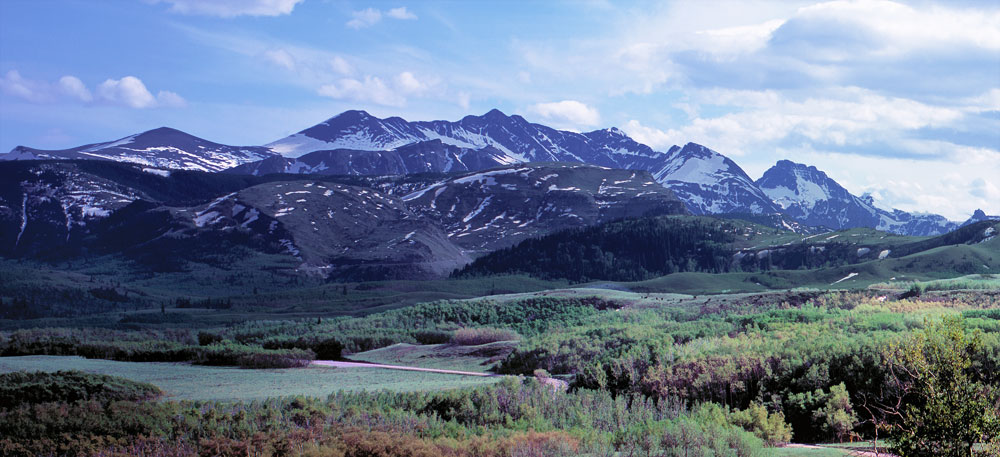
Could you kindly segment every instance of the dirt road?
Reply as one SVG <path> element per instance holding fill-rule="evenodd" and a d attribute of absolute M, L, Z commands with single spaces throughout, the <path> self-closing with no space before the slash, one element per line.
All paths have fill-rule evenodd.
<path fill-rule="evenodd" d="M 441 369 L 425 368 L 405 366 L 389 365 L 365 363 L 341 361 L 321 360 L 311 361 L 311 365 L 341 368 L 378 368 L 411 371 L 416 371 L 437 373 L 470 376 L 488 377 L 501 376 L 491 373 L 473 372 Z"/>
<path fill-rule="evenodd" d="M 860 450 L 839 448 L 835 446 L 820 446 L 804 444 L 792 443 L 782 446 L 785 447 L 811 449 L 834 449 L 843 450 L 847 456 L 868 457 L 897 457 L 894 455 L 881 450 L 877 453 L 869 450 Z"/>
<path fill-rule="evenodd" d="M 408 366 L 390 365 L 344 361 L 320 360 L 313 360 L 310 365 L 340 368 L 375 368 L 438 373 L 468 376 L 489 377 L 506 376 L 498 374 L 441 369 L 425 368 Z M 566 390 L 570 385 L 565 381 L 553 378 L 545 378 L 540 380 L 542 382 L 555 390 Z"/>

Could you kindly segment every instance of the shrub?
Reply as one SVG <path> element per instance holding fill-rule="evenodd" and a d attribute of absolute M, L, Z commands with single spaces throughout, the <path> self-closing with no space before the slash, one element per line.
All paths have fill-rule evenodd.
<path fill-rule="evenodd" d="M 324 340 L 323 340 L 313 346 L 313 350 L 316 358 L 324 360 L 337 360 L 342 358 L 343 345 L 339 341 L 334 338 L 329 338 Z"/>
<path fill-rule="evenodd" d="M 506 329 L 486 328 L 463 328 L 456 331 L 452 337 L 451 342 L 455 344 L 469 346 L 486 344 L 495 342 L 516 340 L 520 338 L 515 332 Z"/>
<path fill-rule="evenodd" d="M 62 402 L 71 403 L 90 400 L 103 401 L 125 400 L 136 401 L 153 399 L 162 395 L 162 391 L 156 386 L 111 376 L 72 371 L 60 371 L 55 373 L 37 372 L 17 372 L 0 374 L 0 408 L 8 409 L 27 404 L 36 404 L 50 402 Z"/>
<path fill-rule="evenodd" d="M 734 424 L 742 427 L 766 442 L 770 447 L 790 442 L 792 435 L 792 429 L 785 421 L 785 415 L 781 412 L 770 413 L 765 406 L 752 402 L 747 409 L 731 413 L 731 419 Z"/>

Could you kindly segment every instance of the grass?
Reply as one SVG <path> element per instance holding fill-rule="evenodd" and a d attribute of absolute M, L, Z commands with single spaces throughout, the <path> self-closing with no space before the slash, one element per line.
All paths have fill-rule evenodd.
<path fill-rule="evenodd" d="M 0 373 L 19 371 L 42 371 L 77 370 L 85 372 L 118 376 L 135 381 L 150 383 L 163 389 L 165 400 L 193 400 L 248 401 L 287 396 L 307 396 L 323 398 L 336 391 L 427 391 L 468 387 L 498 382 L 501 378 L 463 376 L 444 374 L 361 368 L 335 368 L 314 367 L 295 369 L 252 370 L 226 367 L 212 367 L 173 363 L 142 363 L 87 359 L 67 356 L 27 356 L 0 358 Z"/>
<path fill-rule="evenodd" d="M 784 447 L 777 448 L 772 448 L 770 455 L 774 457 L 837 457 L 851 455 L 846 451 L 841 449 L 823 448 L 822 449 L 814 448 Z"/>
<path fill-rule="evenodd" d="M 370 351 L 355 354 L 348 356 L 352 360 L 383 364 L 413 366 L 424 368 L 428 368 L 480 372 L 486 372 L 501 358 L 513 350 L 516 346 L 516 342 L 505 341 L 474 346 L 462 346 L 450 344 L 416 345 L 402 343 Z"/>
<path fill-rule="evenodd" d="M 896 281 L 874 284 L 870 288 L 882 289 L 906 290 L 915 284 L 922 286 L 923 290 L 929 291 L 940 290 L 1000 290 L 1000 274 L 973 274 L 956 278 L 937 280 L 916 282 Z"/>

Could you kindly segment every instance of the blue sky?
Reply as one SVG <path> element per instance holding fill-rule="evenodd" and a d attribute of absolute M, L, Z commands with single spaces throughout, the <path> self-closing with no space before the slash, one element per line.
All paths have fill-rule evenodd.
<path fill-rule="evenodd" d="M 0 3 L 0 151 L 20 144 L 43 148 L 62 148 L 109 140 L 161 126 L 171 126 L 216 142 L 241 145 L 263 144 L 305 128 L 347 109 L 363 109 L 382 117 L 397 115 L 411 120 L 456 119 L 495 108 L 555 127 L 580 131 L 616 126 L 660 151 L 693 140 L 734 158 L 754 179 L 781 158 L 817 166 L 854 193 L 872 192 L 879 206 L 938 213 L 959 221 L 978 208 L 1000 215 L 1000 7 L 996 2 L 866 1 L 491 2 L 479 1 L 364 2 L 320 0 L 119 0 L 97 1 L 5 0 Z"/>

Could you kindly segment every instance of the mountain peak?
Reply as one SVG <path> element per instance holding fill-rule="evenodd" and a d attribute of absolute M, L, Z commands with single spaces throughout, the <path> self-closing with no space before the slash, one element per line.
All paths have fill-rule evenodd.
<path fill-rule="evenodd" d="M 374 117 L 366 111 L 362 110 L 347 110 L 334 117 L 337 118 L 343 118 L 344 120 L 353 119 L 366 119 Z"/>
<path fill-rule="evenodd" d="M 494 108 L 489 111 L 482 116 L 485 119 L 489 120 L 498 119 L 504 119 L 508 116 L 498 109 Z"/>
<path fill-rule="evenodd" d="M 143 132 L 139 135 L 150 134 L 168 134 L 185 133 L 185 132 L 172 128 L 164 126 L 160 127 Z"/>

